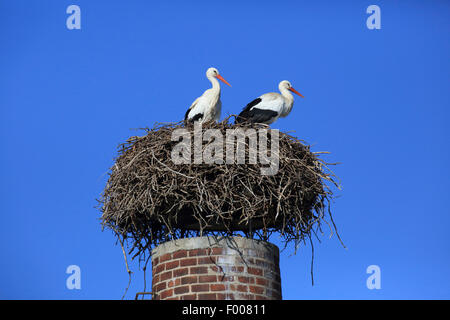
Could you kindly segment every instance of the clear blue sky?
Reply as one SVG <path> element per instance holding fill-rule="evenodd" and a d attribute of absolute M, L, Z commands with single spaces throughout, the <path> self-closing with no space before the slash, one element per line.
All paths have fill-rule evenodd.
<path fill-rule="evenodd" d="M 449 134 L 450 6 L 449 1 L 247 1 L 164 1 L 0 0 L 0 213 L 0 298 L 19 299 L 120 299 L 128 281 L 121 250 L 110 231 L 102 232 L 95 200 L 102 190 L 118 144 L 137 132 L 131 128 L 151 126 L 158 121 L 179 121 L 192 101 L 209 86 L 204 74 L 208 67 L 215 66 L 233 86 L 222 89 L 223 115 L 239 112 L 245 104 L 262 93 L 276 90 L 279 80 L 288 79 L 306 99 L 297 98 L 290 116 L 277 122 L 274 127 L 290 132 L 312 144 L 314 151 L 328 150 L 333 153 L 325 159 L 343 162 L 334 170 L 342 180 L 343 188 L 333 207 L 334 217 L 347 250 L 343 249 L 336 237 L 329 238 L 329 231 L 325 225 L 322 242 L 315 245 L 315 285 L 311 286 L 310 269 L 311 247 L 303 246 L 295 257 L 291 246 L 281 255 L 282 286 L 284 299 L 407 299 L 450 298 Z M 67 290 L 65 268 L 73 264 L 81 267 L 81 290 Z M 366 26 L 366 7 L 376 3 L 381 9 L 381 30 L 369 30 Z M 81 30 L 68 30 L 66 9 L 72 3 L 81 7 Z M 368 290 L 366 267 L 377 264 L 381 270 L 381 290 Z M 143 288 L 142 273 L 133 263 L 134 278 L 127 299 Z"/>

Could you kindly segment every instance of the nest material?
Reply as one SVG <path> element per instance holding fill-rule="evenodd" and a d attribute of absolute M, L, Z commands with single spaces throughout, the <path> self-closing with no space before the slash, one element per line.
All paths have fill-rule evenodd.
<path fill-rule="evenodd" d="M 172 157 L 172 150 L 179 141 L 172 141 L 172 134 L 175 129 L 185 129 L 193 135 L 195 127 L 181 123 L 166 124 L 157 124 L 153 129 L 145 128 L 145 135 L 132 137 L 119 146 L 118 156 L 110 172 L 107 184 L 100 200 L 102 226 L 114 230 L 121 243 L 129 238 L 132 242 L 130 253 L 134 253 L 133 258 L 150 252 L 153 247 L 163 242 L 188 236 L 227 235 L 231 236 L 243 233 L 248 237 L 267 240 L 274 231 L 279 232 L 286 244 L 292 241 L 296 244 L 320 230 L 322 222 L 327 222 L 326 215 L 336 231 L 329 207 L 333 194 L 331 186 L 339 187 L 327 164 L 302 141 L 288 134 L 279 132 L 278 172 L 273 175 L 261 175 L 261 167 L 265 167 L 262 163 L 249 164 L 249 139 L 245 139 L 245 164 L 231 163 L 215 164 L 194 164 L 194 151 L 190 164 L 175 164 Z M 217 129 L 226 137 L 227 129 L 260 129 L 264 126 L 251 127 L 245 124 L 230 124 L 227 119 L 222 122 L 203 124 L 202 130 Z M 223 160 L 229 144 L 224 137 Z M 206 148 L 212 141 L 204 141 L 202 147 Z M 270 134 L 267 148 L 270 152 Z"/>

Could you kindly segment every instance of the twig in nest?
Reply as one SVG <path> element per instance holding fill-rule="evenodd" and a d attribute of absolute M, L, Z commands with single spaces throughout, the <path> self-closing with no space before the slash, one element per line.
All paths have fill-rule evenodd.
<path fill-rule="evenodd" d="M 132 272 L 129 268 L 128 264 L 127 257 L 124 247 L 122 239 L 119 236 L 118 238 L 119 242 L 120 242 L 124 258 L 126 269 L 129 277 L 128 284 L 122 297 L 122 301 L 124 299 L 131 283 L 131 276 Z"/>

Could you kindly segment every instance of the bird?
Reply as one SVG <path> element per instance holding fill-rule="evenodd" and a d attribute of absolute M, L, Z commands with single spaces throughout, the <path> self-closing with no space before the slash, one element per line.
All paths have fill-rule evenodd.
<path fill-rule="evenodd" d="M 208 80 L 212 83 L 212 88 L 207 90 L 199 97 L 195 100 L 186 112 L 184 119 L 185 123 L 191 122 L 195 122 L 199 121 L 201 123 L 213 120 L 217 122 L 220 118 L 222 104 L 220 98 L 220 85 L 217 78 L 226 84 L 231 87 L 231 85 L 222 77 L 217 69 L 211 66 L 206 72 L 206 76 Z"/>
<path fill-rule="evenodd" d="M 284 80 L 279 83 L 279 89 L 281 94 L 272 92 L 264 94 L 247 104 L 247 105 L 238 116 L 235 121 L 237 123 L 241 123 L 245 122 L 256 123 L 271 124 L 281 117 L 286 117 L 291 112 L 294 102 L 294 98 L 290 91 L 302 97 L 304 96 L 294 89 L 289 81 Z"/>

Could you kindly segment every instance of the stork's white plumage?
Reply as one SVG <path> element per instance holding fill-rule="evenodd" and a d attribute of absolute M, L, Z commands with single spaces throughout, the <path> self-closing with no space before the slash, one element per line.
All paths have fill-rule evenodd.
<path fill-rule="evenodd" d="M 262 95 L 251 102 L 246 106 L 236 119 L 236 123 L 246 122 L 270 124 L 274 122 L 280 117 L 286 117 L 291 111 L 293 106 L 294 98 L 290 91 L 293 92 L 302 97 L 304 96 L 294 89 L 289 81 L 284 80 L 279 83 L 279 89 L 281 93 L 267 93 Z"/>
<path fill-rule="evenodd" d="M 212 88 L 207 90 L 199 97 L 195 100 L 187 111 L 185 115 L 185 122 L 194 122 L 199 121 L 202 123 L 208 121 L 218 121 L 220 118 L 221 110 L 220 89 L 220 85 L 217 79 L 221 80 L 227 85 L 231 86 L 219 73 L 219 71 L 215 68 L 209 68 L 206 73 L 207 78 L 212 84 Z"/>

